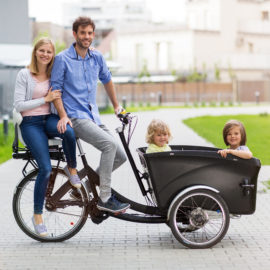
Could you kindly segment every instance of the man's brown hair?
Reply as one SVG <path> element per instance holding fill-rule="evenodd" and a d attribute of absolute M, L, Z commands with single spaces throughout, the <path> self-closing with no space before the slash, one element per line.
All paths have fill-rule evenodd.
<path fill-rule="evenodd" d="M 79 26 L 83 26 L 84 27 L 90 25 L 92 26 L 94 32 L 95 30 L 95 24 L 91 18 L 87 17 L 81 17 L 83 16 L 79 17 L 74 21 L 72 29 L 75 33 L 77 33 Z"/>

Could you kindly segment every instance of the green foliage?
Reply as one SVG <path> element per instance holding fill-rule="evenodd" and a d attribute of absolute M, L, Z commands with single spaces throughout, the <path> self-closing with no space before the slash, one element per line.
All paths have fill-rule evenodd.
<path fill-rule="evenodd" d="M 214 66 L 215 77 L 216 81 L 220 81 L 221 77 L 220 79 L 220 69 L 216 63 Z"/>
<path fill-rule="evenodd" d="M 270 180 L 268 180 L 261 182 L 267 187 L 265 188 L 270 189 Z M 265 192 L 267 191 L 265 190 L 264 190 Z"/>
<path fill-rule="evenodd" d="M 148 72 L 147 62 L 145 59 L 144 62 L 142 69 L 138 75 L 139 81 L 144 77 L 150 78 L 151 75 L 149 71 Z"/>
<path fill-rule="evenodd" d="M 182 74 L 178 74 L 177 76 L 177 72 L 174 70 L 172 71 L 172 75 L 177 77 L 176 78 L 175 80 L 178 82 L 195 82 L 206 81 L 207 77 L 207 74 L 206 65 L 207 64 L 203 63 L 202 70 L 200 73 L 195 65 L 191 70 L 188 75 Z"/>
<path fill-rule="evenodd" d="M 48 31 L 42 31 L 44 32 L 39 32 L 37 36 L 34 38 L 33 43 L 33 47 L 39 39 L 44 37 L 49 38 L 50 38 Z"/>
<path fill-rule="evenodd" d="M 179 76 L 178 74 L 175 80 L 175 81 L 185 83 L 187 80 L 187 76 L 185 76 L 180 74 Z"/>
<path fill-rule="evenodd" d="M 225 116 L 207 116 L 192 118 L 183 121 L 190 127 L 201 136 L 205 138 L 212 143 L 217 147 L 222 148 L 226 148 L 226 147 L 223 141 L 222 131 L 225 124 L 228 120 L 232 119 L 236 119 L 242 122 L 246 128 L 247 136 L 247 144 L 254 156 L 260 159 L 263 165 L 270 165 L 270 115 L 227 115 Z"/>
<path fill-rule="evenodd" d="M 194 67 L 192 71 L 187 77 L 188 78 L 186 78 L 188 82 L 196 82 L 205 81 L 207 77 L 206 68 L 205 64 L 203 67 L 203 72 L 199 72 L 197 71 L 197 67 Z"/>
<path fill-rule="evenodd" d="M 64 42 L 57 40 L 53 43 L 55 43 L 55 53 L 57 54 L 65 49 L 66 49 L 66 45 L 65 42 Z M 33 47 L 39 39 L 43 37 L 51 38 L 48 32 L 49 31 L 42 31 L 44 32 L 39 32 L 38 35 L 34 38 L 33 43 Z"/>
<path fill-rule="evenodd" d="M 55 53 L 56 55 L 60 52 L 66 49 L 66 43 L 64 42 L 62 42 L 58 40 L 55 42 Z"/>
<path fill-rule="evenodd" d="M 11 158 L 12 158 L 12 145 L 14 138 L 14 127 L 12 123 L 9 123 L 9 129 L 8 136 L 6 137 L 3 132 L 3 124 L 0 124 L 0 164 L 6 161 Z"/>
<path fill-rule="evenodd" d="M 210 107 L 216 107 L 216 102 L 215 101 L 211 101 L 210 103 Z"/>
<path fill-rule="evenodd" d="M 232 68 L 230 64 L 228 64 L 228 70 L 229 76 L 232 81 L 237 78 L 236 74 Z"/>
<path fill-rule="evenodd" d="M 177 76 L 177 72 L 174 68 L 172 71 L 171 69 L 171 75 L 173 76 Z"/>
<path fill-rule="evenodd" d="M 264 112 L 262 113 L 258 114 L 262 117 L 268 117 L 268 112 Z"/>

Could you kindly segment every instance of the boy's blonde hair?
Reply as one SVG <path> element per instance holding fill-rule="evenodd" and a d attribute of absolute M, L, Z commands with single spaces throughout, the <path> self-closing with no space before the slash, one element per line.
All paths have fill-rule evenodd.
<path fill-rule="evenodd" d="M 246 137 L 246 132 L 244 126 L 241 121 L 235 120 L 229 120 L 225 125 L 223 129 L 223 135 L 224 143 L 228 146 L 229 144 L 227 140 L 227 136 L 229 132 L 232 127 L 239 127 L 240 131 L 241 137 L 240 145 L 245 145 L 246 143 L 247 138 Z"/>
<path fill-rule="evenodd" d="M 30 65 L 28 67 L 31 73 L 32 73 L 35 75 L 39 73 L 38 67 L 37 63 L 36 52 L 39 48 L 45 44 L 51 44 L 53 51 L 53 57 L 50 63 L 48 64 L 46 73 L 48 77 L 49 78 L 50 78 L 51 72 L 53 65 L 55 54 L 55 48 L 54 44 L 52 40 L 46 37 L 42 37 L 44 38 L 40 38 L 36 43 L 33 49 L 31 59 Z"/>
<path fill-rule="evenodd" d="M 172 136 L 168 125 L 164 122 L 163 121 L 158 119 L 155 119 L 151 121 L 147 129 L 146 140 L 147 143 L 152 144 L 154 143 L 154 136 L 156 132 L 159 132 L 163 134 L 168 134 L 168 139 L 170 140 Z"/>

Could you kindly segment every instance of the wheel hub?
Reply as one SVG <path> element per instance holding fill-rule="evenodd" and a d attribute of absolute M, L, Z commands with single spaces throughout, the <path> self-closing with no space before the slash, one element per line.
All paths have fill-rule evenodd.
<path fill-rule="evenodd" d="M 208 214 L 201 208 L 199 207 L 191 211 L 189 219 L 191 225 L 197 228 L 201 228 L 202 227 L 207 223 L 209 219 Z"/>

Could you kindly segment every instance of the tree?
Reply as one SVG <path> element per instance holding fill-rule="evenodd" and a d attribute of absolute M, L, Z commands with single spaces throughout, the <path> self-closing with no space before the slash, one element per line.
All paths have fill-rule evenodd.
<path fill-rule="evenodd" d="M 214 70 L 215 74 L 215 79 L 218 81 L 220 81 L 221 77 L 220 79 L 220 69 L 216 63 L 214 66 L 215 72 Z"/>
<path fill-rule="evenodd" d="M 150 75 L 151 77 L 149 70 L 148 72 L 147 62 L 145 59 L 144 62 L 142 69 L 138 75 L 139 81 L 144 77 L 148 77 L 146 78 L 150 79 Z"/>
<path fill-rule="evenodd" d="M 58 40 L 56 40 L 55 43 L 55 54 L 57 54 L 65 49 L 66 49 L 66 45 L 65 42 Z M 39 39 L 43 37 L 51 38 L 48 32 L 49 31 L 42 31 L 44 32 L 39 32 L 37 36 L 34 38 L 33 43 L 33 47 Z"/>

